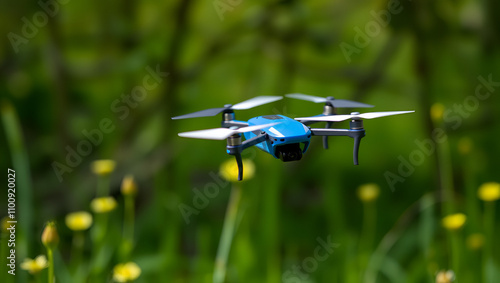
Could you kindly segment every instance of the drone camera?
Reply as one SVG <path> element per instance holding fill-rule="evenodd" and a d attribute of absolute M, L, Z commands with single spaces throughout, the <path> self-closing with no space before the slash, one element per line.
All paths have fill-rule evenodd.
<path fill-rule="evenodd" d="M 294 143 L 292 144 L 288 144 L 279 146 L 276 148 L 276 152 L 279 157 L 283 162 L 296 161 L 300 160 L 302 157 L 302 150 L 300 147 L 299 143 Z"/>

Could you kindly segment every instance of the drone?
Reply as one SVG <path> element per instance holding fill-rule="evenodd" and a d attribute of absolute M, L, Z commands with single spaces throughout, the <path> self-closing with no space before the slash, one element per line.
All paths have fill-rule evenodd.
<path fill-rule="evenodd" d="M 302 117 L 293 119 L 282 115 L 265 115 L 252 118 L 247 121 L 240 121 L 235 119 L 235 110 L 243 110 L 281 100 L 283 96 L 258 96 L 234 105 L 227 104 L 219 108 L 213 108 L 179 116 L 172 117 L 173 120 L 214 116 L 222 113 L 221 128 L 210 129 L 179 133 L 179 137 L 215 140 L 227 140 L 226 153 L 235 156 L 238 167 L 238 181 L 243 180 L 243 164 L 241 154 L 247 148 L 255 146 L 277 159 L 281 159 L 283 162 L 298 161 L 307 150 L 312 136 L 323 136 L 323 148 L 328 149 L 328 136 L 346 136 L 354 139 L 353 156 L 353 165 L 358 165 L 358 154 L 361 139 L 366 135 L 363 125 L 363 119 L 369 119 L 402 114 L 412 113 L 415 111 L 395 111 L 360 113 L 352 112 L 348 115 L 336 114 L 336 108 L 364 108 L 374 106 L 354 101 L 334 98 L 330 96 L 326 98 L 297 93 L 285 95 L 286 97 L 319 103 L 324 103 L 322 114 L 309 117 Z M 342 129 L 332 128 L 333 123 L 349 120 L 349 129 Z M 326 122 L 326 128 L 311 128 L 309 125 L 320 122 Z"/>

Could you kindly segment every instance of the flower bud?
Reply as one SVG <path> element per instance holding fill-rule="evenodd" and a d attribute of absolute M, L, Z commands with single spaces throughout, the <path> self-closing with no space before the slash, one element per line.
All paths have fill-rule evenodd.
<path fill-rule="evenodd" d="M 124 178 L 121 185 L 121 193 L 124 195 L 135 195 L 137 191 L 137 185 L 132 175 L 128 175 L 124 177 Z"/>
<path fill-rule="evenodd" d="M 45 247 L 50 248 L 52 249 L 56 247 L 59 241 L 59 237 L 56 226 L 54 222 L 48 222 L 45 227 L 42 233 L 41 240 Z"/>

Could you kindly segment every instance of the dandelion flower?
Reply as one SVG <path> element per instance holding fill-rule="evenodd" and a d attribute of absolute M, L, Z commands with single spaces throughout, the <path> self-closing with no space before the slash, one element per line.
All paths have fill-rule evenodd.
<path fill-rule="evenodd" d="M 359 186 L 357 192 L 359 199 L 363 202 L 368 203 L 366 202 L 371 202 L 377 199 L 379 195 L 380 191 L 380 189 L 378 185 L 374 183 L 370 183 Z"/>
<path fill-rule="evenodd" d="M 49 248 L 53 248 L 57 245 L 59 241 L 59 237 L 56 226 L 54 222 L 48 222 L 44 229 L 42 233 L 41 240 L 44 246 L 48 247 Z"/>
<path fill-rule="evenodd" d="M 116 164 L 116 162 L 112 160 L 106 159 L 102 160 L 97 160 L 93 162 L 92 161 L 91 167 L 92 171 L 97 175 L 102 176 L 106 176 L 113 172 L 115 168 Z"/>
<path fill-rule="evenodd" d="M 132 281 L 136 279 L 140 276 L 141 272 L 140 268 L 136 263 L 132 262 L 126 262 L 128 263 L 119 264 L 114 267 L 113 272 L 113 277 L 114 281 L 119 282 L 128 282 Z"/>
<path fill-rule="evenodd" d="M 447 271 L 439 271 L 436 276 L 436 283 L 450 283 L 454 281 L 455 279 L 455 275 L 453 271 L 449 270 Z"/>
<path fill-rule="evenodd" d="M 106 213 L 111 211 L 116 208 L 117 204 L 116 200 L 112 197 L 99 197 L 101 198 L 96 198 L 92 200 L 90 206 L 91 206 L 91 210 L 95 213 Z"/>
<path fill-rule="evenodd" d="M 467 218 L 465 214 L 461 213 L 455 213 L 457 214 L 452 214 L 447 216 L 442 219 L 442 223 L 443 227 L 449 230 L 457 230 L 461 228 L 465 223 Z"/>
<path fill-rule="evenodd" d="M 233 159 L 229 159 L 227 160 L 221 164 L 220 169 L 220 175 L 225 179 L 228 181 L 233 182 L 237 182 L 238 180 L 238 167 L 236 161 Z M 249 159 L 245 159 L 243 160 L 242 160 L 244 171 L 244 179 L 247 180 L 251 178 L 255 175 L 255 164 Z"/>
<path fill-rule="evenodd" d="M 438 122 L 441 121 L 444 113 L 445 109 L 444 105 L 440 103 L 435 103 L 431 106 L 430 113 L 431 117 L 434 122 Z"/>
<path fill-rule="evenodd" d="M 48 267 L 48 264 L 47 259 L 45 255 L 40 255 L 35 258 L 36 259 L 26 258 L 20 265 L 21 269 L 26 270 L 31 274 L 36 274 L 40 272 L 42 270 Z"/>
<path fill-rule="evenodd" d="M 90 213 L 83 211 L 79 211 L 81 212 L 76 212 L 68 214 L 65 219 L 65 222 L 69 229 L 73 230 L 74 231 L 80 231 L 88 229 L 92 224 L 93 218 L 92 220 L 92 216 Z"/>
<path fill-rule="evenodd" d="M 481 200 L 486 201 L 495 201 L 499 199 L 500 197 L 500 184 L 495 182 L 488 182 L 481 185 L 478 191 L 478 196 Z"/>
<path fill-rule="evenodd" d="M 483 235 L 479 233 L 475 233 L 468 236 L 466 241 L 467 247 L 471 250 L 478 250 L 482 248 L 484 244 L 485 240 L 484 236 Z"/>
<path fill-rule="evenodd" d="M 135 195 L 137 191 L 137 184 L 136 184 L 132 175 L 128 175 L 124 177 L 124 178 L 121 185 L 121 193 L 124 195 Z"/>

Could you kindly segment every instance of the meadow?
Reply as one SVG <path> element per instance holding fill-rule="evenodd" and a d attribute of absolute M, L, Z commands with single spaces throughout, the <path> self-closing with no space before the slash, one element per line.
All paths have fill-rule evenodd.
<path fill-rule="evenodd" d="M 0 250 L 0 282 L 197 282 L 279 282 L 288 283 L 337 282 L 342 283 L 425 282 L 500 283 L 499 211 L 496 206 L 500 197 L 499 139 L 500 23 L 496 18 L 500 2 L 475 0 L 449 1 L 364 0 L 354 1 L 244 1 L 240 0 L 96 1 L 43 0 L 38 2 L 1 3 L 0 32 L 5 36 L 0 48 L 0 166 L 5 180 L 0 199 L 2 224 Z M 360 145 L 359 165 L 353 165 L 351 137 L 329 137 L 329 149 L 323 149 L 321 138 L 313 139 L 307 153 L 298 162 L 283 162 L 253 147 L 244 151 L 245 181 L 237 181 L 234 157 L 226 155 L 226 142 L 181 138 L 177 133 L 220 127 L 221 116 L 172 121 L 171 117 L 236 103 L 261 95 L 284 95 L 291 92 L 358 101 L 376 106 L 368 109 L 337 109 L 338 113 L 411 110 L 415 113 L 364 121 L 366 135 Z M 287 98 L 251 109 L 236 111 L 236 119 L 245 121 L 255 116 L 281 114 L 292 118 L 320 115 L 324 105 Z M 349 128 L 348 121 L 334 124 L 335 128 Z"/>

